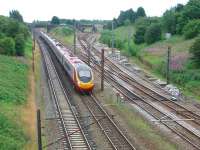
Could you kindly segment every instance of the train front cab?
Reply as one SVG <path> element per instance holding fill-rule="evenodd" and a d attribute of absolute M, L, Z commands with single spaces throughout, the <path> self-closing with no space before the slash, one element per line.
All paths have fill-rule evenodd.
<path fill-rule="evenodd" d="M 94 87 L 93 78 L 93 74 L 91 70 L 88 66 L 84 65 L 80 64 L 82 65 L 78 65 L 80 66 L 76 67 L 75 72 L 76 85 L 76 90 L 83 92 L 90 92 L 92 91 Z"/>

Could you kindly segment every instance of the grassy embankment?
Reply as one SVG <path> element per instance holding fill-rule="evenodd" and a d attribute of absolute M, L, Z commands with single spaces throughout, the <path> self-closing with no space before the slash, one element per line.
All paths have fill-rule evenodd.
<path fill-rule="evenodd" d="M 123 27 L 116 28 L 114 31 L 116 39 L 116 45 L 118 41 L 117 39 L 119 39 L 124 42 L 123 46 L 119 46 L 119 48 L 124 54 L 129 56 L 130 60 L 146 70 L 151 73 L 160 78 L 165 80 L 166 65 L 167 51 L 167 47 L 170 46 L 172 47 L 172 51 L 171 66 L 172 69 L 171 74 L 171 81 L 177 86 L 182 89 L 183 93 L 186 95 L 191 96 L 199 100 L 200 98 L 200 92 L 199 94 L 200 86 L 200 69 L 195 68 L 195 67 L 191 62 L 189 58 L 190 58 L 189 49 L 192 44 L 194 41 L 194 39 L 189 40 L 185 40 L 184 37 L 180 36 L 172 36 L 170 39 L 166 40 L 162 40 L 153 44 L 149 45 L 145 44 L 137 45 L 131 39 L 130 46 L 131 52 L 128 51 L 127 42 L 128 36 L 128 32 L 130 28 L 130 26 L 121 26 Z M 132 25 L 132 33 L 134 33 L 134 25 Z M 137 55 L 135 56 L 130 56 L 131 53 Z"/>
<path fill-rule="evenodd" d="M 132 136 L 135 138 L 135 141 L 140 148 L 141 149 L 148 149 L 167 150 L 173 150 L 178 149 L 178 146 L 173 143 L 168 139 L 160 133 L 158 129 L 156 129 L 149 124 L 144 118 L 142 118 L 140 114 L 133 109 L 132 108 L 130 105 L 126 105 L 122 103 L 120 103 L 114 100 L 109 99 L 105 101 L 108 105 L 110 107 L 116 112 L 114 113 L 122 118 L 123 118 L 123 122 L 126 122 L 126 124 L 129 128 L 129 130 L 127 130 L 133 134 Z"/>
<path fill-rule="evenodd" d="M 74 36 L 73 34 L 73 30 L 71 28 L 67 27 L 57 27 L 53 29 L 50 31 L 50 34 L 55 37 L 59 40 L 68 45 L 73 45 Z"/>
<path fill-rule="evenodd" d="M 32 42 L 30 38 L 26 44 L 25 53 L 25 57 L 15 57 L 0 55 L 0 114 L 0 150 L 10 150 L 17 149 L 15 150 L 28 149 L 36 149 L 35 132 L 35 116 L 34 111 L 35 113 L 34 92 L 34 80 L 31 68 L 31 62 L 32 52 L 31 54 L 32 46 Z"/>

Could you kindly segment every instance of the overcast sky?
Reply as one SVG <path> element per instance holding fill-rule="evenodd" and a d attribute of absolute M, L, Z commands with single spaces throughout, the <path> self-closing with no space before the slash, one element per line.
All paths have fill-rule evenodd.
<path fill-rule="evenodd" d="M 121 10 L 126 10 L 132 7 L 135 11 L 140 5 L 144 8 L 148 16 L 161 16 L 165 10 L 170 8 L 174 6 L 179 3 L 185 4 L 190 0 L 0 0 L 0 15 L 8 16 L 10 10 L 14 9 L 19 10 L 23 17 L 26 22 L 31 22 L 34 20 L 50 20 L 53 16 L 57 16 L 61 18 L 78 19 L 103 19 L 108 20 L 118 16 Z"/>

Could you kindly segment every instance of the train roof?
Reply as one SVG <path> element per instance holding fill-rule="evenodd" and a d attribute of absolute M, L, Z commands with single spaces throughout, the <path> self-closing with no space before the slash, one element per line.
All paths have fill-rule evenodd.
<path fill-rule="evenodd" d="M 63 43 L 58 42 L 56 39 L 52 38 L 46 34 L 44 33 L 41 34 L 45 35 L 52 43 L 52 45 L 53 43 L 55 47 L 56 45 L 57 50 L 62 54 L 64 58 L 68 60 L 73 66 L 77 68 L 78 67 L 81 65 L 87 66 L 89 69 L 90 67 L 77 57 L 71 56 L 70 52 L 69 52 L 70 50 L 66 48 L 66 47 L 61 44 Z"/>

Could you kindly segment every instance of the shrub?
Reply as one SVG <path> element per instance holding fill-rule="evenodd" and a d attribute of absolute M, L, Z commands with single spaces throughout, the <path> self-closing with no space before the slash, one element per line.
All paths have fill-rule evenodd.
<path fill-rule="evenodd" d="M 100 40 L 101 42 L 110 46 L 111 46 L 111 44 L 112 32 L 108 30 L 106 30 L 102 32 L 101 35 Z"/>
<path fill-rule="evenodd" d="M 198 65 L 196 66 L 200 66 L 200 37 L 198 37 L 193 44 L 190 49 L 190 52 L 192 55 L 191 59 Z"/>
<path fill-rule="evenodd" d="M 124 42 L 125 41 L 120 40 L 122 39 L 116 38 L 114 41 L 114 47 L 121 49 L 123 48 Z"/>
<path fill-rule="evenodd" d="M 156 24 L 151 24 L 150 27 L 148 27 L 145 33 L 145 41 L 148 45 L 149 44 L 153 43 L 161 39 L 161 28 L 160 24 L 154 23 Z"/>
<path fill-rule="evenodd" d="M 0 54 L 13 55 L 15 55 L 15 43 L 13 39 L 9 37 L 5 37 L 1 39 L 0 40 Z"/>
<path fill-rule="evenodd" d="M 146 28 L 147 27 L 140 25 L 142 26 L 139 26 L 136 30 L 136 32 L 134 36 L 134 41 L 137 45 L 138 44 L 144 43 L 145 40 L 144 39 Z"/>
<path fill-rule="evenodd" d="M 24 56 L 25 41 L 23 34 L 17 34 L 15 38 L 15 44 L 16 54 L 19 56 Z"/>
<path fill-rule="evenodd" d="M 183 32 L 186 39 L 188 39 L 196 37 L 200 32 L 200 20 L 192 20 L 188 22 L 184 27 Z"/>

